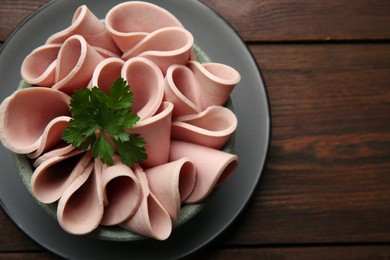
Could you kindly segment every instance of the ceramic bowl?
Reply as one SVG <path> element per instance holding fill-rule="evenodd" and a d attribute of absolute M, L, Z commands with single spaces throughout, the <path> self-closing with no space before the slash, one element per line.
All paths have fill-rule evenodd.
<path fill-rule="evenodd" d="M 106 227 L 108 226 L 100 226 L 88 235 L 98 239 L 114 241 L 133 241 L 145 239 L 145 237 L 122 228 L 118 226 Z M 32 194 L 30 183 L 34 169 L 32 165 L 32 162 L 27 156 L 19 154 L 14 154 L 14 156 L 18 172 L 27 190 Z M 207 199 L 201 203 L 195 204 L 183 205 L 180 212 L 180 216 L 177 220 L 173 222 L 173 229 L 174 229 L 185 223 L 197 215 L 202 209 L 207 202 Z M 194 45 L 195 59 L 201 63 L 206 63 L 211 61 L 207 54 L 196 45 Z M 36 200 L 39 205 L 51 216 L 56 219 L 57 203 L 44 204 Z M 233 153 L 234 149 L 234 142 L 235 136 L 234 133 L 222 148 L 226 152 Z M 19 87 L 22 88 L 30 87 L 32 86 L 23 81 L 21 81 Z M 233 110 L 231 99 L 224 105 L 230 109 Z"/>

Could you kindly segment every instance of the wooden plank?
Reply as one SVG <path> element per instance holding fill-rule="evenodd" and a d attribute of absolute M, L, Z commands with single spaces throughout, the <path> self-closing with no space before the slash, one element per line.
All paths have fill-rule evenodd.
<path fill-rule="evenodd" d="M 314 1 L 298 0 L 264 0 L 260 1 L 256 0 L 239 1 L 233 0 L 201 0 L 221 15 L 235 28 L 245 41 L 304 41 L 333 40 L 390 39 L 390 2 L 381 0 L 318 0 Z"/>
<path fill-rule="evenodd" d="M 201 0 L 207 5 L 225 18 L 242 37 L 246 41 L 250 42 L 257 41 L 267 42 L 274 41 L 311 41 L 334 40 L 359 40 L 363 39 L 376 40 L 390 39 L 390 2 L 381 0 L 357 0 L 353 1 L 347 0 L 318 0 L 310 2 L 303 0 L 264 0 L 260 1 L 254 0 L 241 1 L 231 0 Z M 49 0 L 2 0 L 0 10 L 0 42 L 4 41 L 16 25 L 29 14 Z"/>
<path fill-rule="evenodd" d="M 272 112 L 273 132 L 270 152 L 265 171 L 260 184 L 248 208 L 229 232 L 220 240 L 232 244 L 269 244 L 374 242 L 390 242 L 390 234 L 390 178 L 390 44 L 303 44 L 299 45 L 255 45 L 250 47 L 262 71 L 269 94 Z"/>
<path fill-rule="evenodd" d="M 15 260 L 48 260 L 61 259 L 59 257 L 47 252 L 29 252 L 25 253 L 0 253 L 0 259 Z"/>
<path fill-rule="evenodd" d="M 307 260 L 315 259 L 320 260 L 326 260 L 330 259 L 334 260 L 357 259 L 387 259 L 390 255 L 390 245 L 365 245 L 347 246 L 308 246 L 286 247 L 276 247 L 264 248 L 260 247 L 238 248 L 228 248 L 213 250 L 207 248 L 185 259 L 194 259 L 226 260 L 245 259 L 264 259 Z M 19 260 L 17 259 L 30 260 L 40 259 L 38 260 L 61 259 L 49 252 L 19 252 L 17 253 L 0 253 L 0 259 Z"/>
<path fill-rule="evenodd" d="M 387 259 L 390 255 L 390 245 L 381 245 L 379 246 L 320 246 L 298 247 L 282 247 L 260 248 L 237 248 L 221 249 L 210 252 L 209 251 L 198 253 L 188 259 L 232 260 L 239 259 L 273 259 L 296 260 L 310 260 L 314 259 L 319 260 L 326 260 L 330 259 L 334 260 L 357 259 Z"/>
<path fill-rule="evenodd" d="M 3 42 L 11 32 L 20 22 L 34 11 L 44 4 L 50 0 L 1 0 L 0 7 L 0 42 Z"/>
<path fill-rule="evenodd" d="M 315 257 L 343 259 L 354 255 L 351 247 L 336 247 L 334 254 L 330 255 L 333 247 L 309 247 L 295 248 L 277 247 L 282 244 L 345 243 L 388 243 L 390 239 L 390 222 L 388 218 L 390 211 L 390 177 L 389 173 L 390 159 L 390 44 L 304 44 L 254 45 L 250 46 L 262 70 L 270 97 L 272 109 L 273 133 L 270 153 L 265 172 L 254 198 L 232 228 L 216 241 L 216 245 L 239 247 L 217 251 L 215 257 L 227 257 L 229 252 L 236 256 L 275 256 L 294 254 L 311 259 Z M 271 41 L 389 39 L 388 18 L 389 12 L 388 1 L 319 1 L 307 7 L 302 1 L 248 1 L 239 5 L 246 8 L 238 9 L 235 0 L 218 1 L 204 0 L 212 7 L 226 17 L 247 41 Z M 29 253 L 14 254 L 6 252 L 33 250 L 34 254 L 41 248 L 28 238 L 0 211 L 0 256 L 5 258 L 18 256 L 29 257 Z M 0 10 L 0 40 L 4 39 L 11 29 L 20 20 L 46 0 L 22 1 L 2 0 Z M 359 252 L 368 258 L 388 256 L 388 246 L 357 246 Z M 12 19 L 5 21 L 4 10 L 13 14 Z M 334 12 L 331 21 L 327 17 L 330 11 Z M 258 247 L 270 245 L 270 249 Z M 263 14 L 258 10 L 269 10 Z M 240 248 L 251 244 L 251 248 Z M 18 10 L 12 8 L 16 5 Z"/>

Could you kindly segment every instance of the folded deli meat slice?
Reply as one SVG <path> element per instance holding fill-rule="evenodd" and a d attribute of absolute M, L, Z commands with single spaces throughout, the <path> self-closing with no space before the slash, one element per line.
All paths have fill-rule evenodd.
<path fill-rule="evenodd" d="M 234 88 L 240 80 L 240 74 L 234 69 L 226 65 L 217 63 L 206 63 L 202 64 L 196 61 L 190 60 L 185 66 L 176 64 L 168 67 L 164 83 L 164 100 L 174 103 L 175 107 L 173 113 L 174 117 L 198 113 L 206 109 L 211 106 L 222 106 L 225 104 Z"/>
<path fill-rule="evenodd" d="M 129 1 L 117 5 L 110 10 L 106 15 L 105 22 L 107 29 L 118 46 L 124 53 L 137 44 L 141 40 L 150 33 L 158 29 L 165 27 L 183 27 L 179 20 L 176 17 L 166 10 L 156 5 L 150 3 L 138 1 Z"/>
<path fill-rule="evenodd" d="M 125 62 L 118 58 L 108 58 L 99 63 L 95 69 L 89 87 L 97 86 L 106 93 L 109 93 L 109 89 L 112 84 L 117 78 L 121 77 L 126 80 L 135 96 L 134 103 L 133 112 L 137 114 L 142 120 L 148 118 L 154 115 L 162 103 L 164 92 L 163 81 L 164 83 L 163 75 L 158 66 L 148 59 L 140 57 L 134 57 Z"/>
<path fill-rule="evenodd" d="M 232 175 L 237 166 L 237 156 L 223 151 L 187 142 L 179 141 L 171 141 L 170 160 L 173 161 L 185 157 L 190 159 L 194 163 L 197 172 L 196 183 L 193 191 L 189 197 L 184 201 L 188 203 L 196 203 L 201 201 L 207 197 L 214 188 L 222 183 Z"/>
<path fill-rule="evenodd" d="M 70 153 L 77 148 L 71 145 L 64 142 L 61 143 L 49 151 L 41 155 L 37 158 L 35 160 L 33 163 L 33 167 L 37 168 L 37 167 L 45 161 L 55 157 L 60 157 L 66 155 Z M 27 154 L 27 156 L 31 158 L 31 155 L 34 155 L 34 153 L 30 154 Z"/>
<path fill-rule="evenodd" d="M 36 87 L 17 90 L 10 96 L 5 99 L 0 106 L 0 138 L 3 144 L 12 152 L 25 154 L 34 152 L 40 147 L 43 137 L 48 130 L 47 127 L 54 118 L 61 116 L 70 116 L 69 107 L 70 97 L 62 92 L 53 89 L 42 87 Z"/>
<path fill-rule="evenodd" d="M 130 49 L 122 55 L 122 59 L 126 60 L 132 57 L 140 56 L 149 59 L 158 65 L 164 75 L 170 65 L 177 64 L 181 64 L 185 65 L 190 58 L 194 41 L 194 39 L 191 33 L 185 29 L 176 27 L 166 27 L 157 30 L 149 34 Z"/>
<path fill-rule="evenodd" d="M 188 158 L 183 158 L 176 161 L 174 161 L 151 168 L 145 170 L 146 176 L 147 177 L 150 189 L 168 212 L 172 219 L 175 220 L 180 216 L 180 211 L 181 203 L 188 198 L 194 189 L 196 178 L 196 170 L 194 165 Z"/>
<path fill-rule="evenodd" d="M 202 64 L 197 61 L 189 61 L 187 65 L 193 72 L 196 79 L 197 80 L 199 97 L 198 98 L 199 103 L 197 105 L 203 110 L 210 106 L 215 105 L 224 105 L 234 88 L 239 82 L 241 78 L 239 72 L 227 65 L 218 63 L 206 63 Z"/>
<path fill-rule="evenodd" d="M 54 83 L 55 77 L 55 72 L 57 61 L 57 57 L 62 44 L 47 44 L 37 48 L 30 53 L 23 61 L 21 68 L 21 75 L 24 80 L 29 84 L 47 87 L 51 87 Z"/>
<path fill-rule="evenodd" d="M 172 116 L 173 104 L 169 102 L 163 102 L 155 115 L 147 119 L 138 121 L 133 128 L 132 128 L 127 131 L 131 134 L 140 134 L 145 141 L 145 149 L 148 156 L 146 160 L 140 162 L 140 165 L 145 169 L 160 165 L 168 162 L 171 137 L 171 128 Z"/>
<path fill-rule="evenodd" d="M 190 114 L 196 114 L 201 112 L 201 108 L 196 105 L 200 103 L 199 98 L 197 82 L 193 73 L 187 66 L 183 65 L 178 65 L 176 64 L 169 67 L 166 74 L 164 82 L 164 100 L 174 103 L 173 117 Z"/>
<path fill-rule="evenodd" d="M 172 229 L 172 221 L 168 213 L 156 197 L 150 190 L 148 185 L 148 181 L 144 171 L 139 166 L 135 166 L 135 170 L 134 171 L 141 184 L 143 197 L 140 205 L 133 217 L 119 224 L 124 228 L 147 237 L 154 238 L 158 240 L 164 240 L 168 238 L 171 233 Z"/>
<path fill-rule="evenodd" d="M 74 35 L 67 39 L 62 45 L 58 55 L 55 78 L 55 83 L 51 88 L 57 89 L 71 95 L 75 90 L 87 87 L 92 77 L 94 71 L 96 67 L 104 58 L 90 46 L 82 36 L 78 35 Z"/>
<path fill-rule="evenodd" d="M 62 134 L 64 130 L 69 124 L 71 117 L 65 116 L 59 116 L 50 121 L 45 130 L 42 136 L 40 144 L 38 148 L 35 152 L 26 155 L 30 158 L 34 159 L 38 157 L 43 153 L 51 150 L 59 145 L 63 142 L 62 138 Z"/>
<path fill-rule="evenodd" d="M 68 38 L 61 44 L 45 44 L 32 51 L 23 61 L 21 71 L 22 77 L 28 84 L 54 88 L 71 95 L 74 90 L 86 88 L 91 80 L 95 69 L 98 64 L 105 59 L 105 58 L 89 44 L 83 36 L 79 35 L 73 35 Z"/>
<path fill-rule="evenodd" d="M 145 119 L 154 115 L 159 108 L 163 99 L 164 92 L 163 85 L 163 75 L 157 65 L 147 59 L 139 57 L 135 57 L 126 61 L 122 68 L 121 73 L 122 76 L 127 82 L 134 94 L 134 103 L 133 112 L 137 114 L 141 119 Z"/>
<path fill-rule="evenodd" d="M 98 52 L 104 56 L 119 56 L 121 52 L 108 32 L 106 28 L 102 22 L 90 11 L 86 5 L 81 5 L 75 12 L 72 21 L 71 25 L 67 28 L 49 37 L 46 43 L 48 44 L 55 43 L 61 43 L 65 42 L 68 38 L 74 35 L 80 35 L 84 37 L 89 44 L 95 48 Z"/>
<path fill-rule="evenodd" d="M 138 207 L 141 202 L 142 196 L 142 190 L 139 181 L 130 167 L 122 163 L 119 156 L 114 156 L 114 165 L 112 166 L 103 165 L 99 159 L 95 159 L 95 170 L 101 172 L 102 178 L 103 196 L 105 205 L 103 217 L 101 221 L 101 225 L 116 225 L 133 216 Z"/>
<path fill-rule="evenodd" d="M 107 94 L 109 94 L 109 89 L 115 80 L 121 77 L 121 71 L 124 64 L 123 60 L 119 58 L 111 57 L 113 58 L 109 58 L 105 59 L 98 64 L 95 69 L 92 76 L 89 86 L 91 88 L 96 86 Z"/>
<path fill-rule="evenodd" d="M 81 235 L 90 233 L 97 228 L 100 223 L 103 216 L 104 208 L 101 181 L 101 173 L 94 170 L 94 164 L 91 160 L 88 165 L 83 170 L 79 176 L 67 187 L 58 203 L 57 212 L 57 218 L 59 223 L 64 230 L 72 234 Z"/>
<path fill-rule="evenodd" d="M 84 153 L 76 149 L 71 152 L 62 156 L 53 157 L 43 162 L 35 169 L 31 178 L 31 189 L 36 199 L 43 203 L 51 203 L 59 200 L 62 195 L 67 188 L 84 170 L 91 161 L 91 152 Z"/>
<path fill-rule="evenodd" d="M 174 139 L 186 141 L 213 148 L 220 149 L 226 142 L 237 127 L 237 119 L 234 113 L 230 109 L 220 106 L 211 106 L 199 114 L 176 117 L 172 123 L 172 138 Z"/>

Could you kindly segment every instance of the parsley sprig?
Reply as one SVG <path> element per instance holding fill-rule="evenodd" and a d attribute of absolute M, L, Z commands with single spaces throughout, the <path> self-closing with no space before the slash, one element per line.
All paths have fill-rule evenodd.
<path fill-rule="evenodd" d="M 144 139 L 138 134 L 130 134 L 125 130 L 132 128 L 140 119 L 138 115 L 132 113 L 134 99 L 134 95 L 126 81 L 122 78 L 118 78 L 109 89 L 109 96 L 97 87 L 78 90 L 73 93 L 70 103 L 70 110 L 72 118 L 62 134 L 63 140 L 82 150 L 92 149 L 92 156 L 95 158 L 99 157 L 102 162 L 108 165 L 113 165 L 113 158 L 115 151 L 115 147 L 123 163 L 130 166 L 147 158 Z"/>

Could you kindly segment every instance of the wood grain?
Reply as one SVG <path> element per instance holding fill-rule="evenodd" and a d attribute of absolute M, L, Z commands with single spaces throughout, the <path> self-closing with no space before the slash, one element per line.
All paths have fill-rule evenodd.
<path fill-rule="evenodd" d="M 388 259 L 390 254 L 390 106 L 390 1 L 378 0 L 318 0 L 314 1 L 288 0 L 237 1 L 233 0 L 202 0 L 226 19 L 248 44 L 261 70 L 269 96 L 272 116 L 272 139 L 268 160 L 260 183 L 247 208 L 229 229 L 215 241 L 193 257 L 205 259 L 352 259 Z M 0 209 L 0 259 L 57 259 L 52 253 L 48 252 L 21 232 L 15 224 Z M 0 45 L 18 23 L 49 0 L 0 0 Z"/>
<path fill-rule="evenodd" d="M 23 253 L 17 252 L 19 253 L 0 253 L 0 259 L 15 260 L 49 260 L 62 259 L 58 257 L 47 252 L 27 252 Z"/>
<path fill-rule="evenodd" d="M 251 49 L 258 62 L 264 77 L 271 103 L 273 130 L 270 152 L 265 171 L 257 191 L 246 212 L 226 239 L 233 244 L 315 243 L 378 242 L 390 242 L 390 223 L 387 217 L 390 213 L 390 115 L 390 44 L 333 44 L 295 45 L 254 45 Z"/>
<path fill-rule="evenodd" d="M 239 1 L 233 0 L 201 0 L 207 5 L 229 22 L 246 42 L 302 41 L 357 40 L 384 40 L 390 38 L 390 31 L 389 27 L 390 21 L 390 2 L 381 0 L 357 0 L 353 1 L 347 0 L 316 0 L 315 4 L 304 0 L 264 0 L 260 1 L 254 0 Z M 32 12 L 50 0 L 16 0 L 1 0 L 0 17 L 0 42 L 4 40 L 18 23 Z"/>
<path fill-rule="evenodd" d="M 225 249 L 223 248 L 212 251 L 206 249 L 199 252 L 192 256 L 185 258 L 190 260 L 194 259 L 215 260 L 256 259 L 278 259 L 301 260 L 310 260 L 314 259 L 321 260 L 326 260 L 330 259 L 334 260 L 357 259 L 388 259 L 390 255 L 390 245 L 365 246 L 359 245 L 355 246 L 315 246 L 291 247 L 251 248 L 231 248 Z M 48 252 L 28 252 L 24 253 L 0 253 L 0 259 L 17 260 L 21 259 L 26 260 L 51 260 L 60 259 L 60 258 Z"/>
<path fill-rule="evenodd" d="M 382 245 L 380 246 L 349 246 L 343 247 L 339 246 L 327 246 L 289 247 L 256 248 L 244 248 L 222 249 L 216 250 L 208 254 L 198 254 L 190 258 L 191 259 L 229 260 L 242 259 L 277 259 L 300 260 L 310 260 L 314 259 L 319 260 L 327 260 L 331 259 L 334 260 L 357 259 L 388 259 L 390 255 L 390 245 Z"/>
<path fill-rule="evenodd" d="M 257 42 L 288 41 L 356 40 L 367 40 L 390 39 L 390 31 L 389 27 L 390 21 L 390 2 L 381 0 L 356 0 L 352 1 L 348 0 L 318 0 L 313 3 L 312 1 L 298 0 L 249 0 L 245 1 L 227 0 L 223 1 L 215 0 L 203 0 L 204 3 L 216 11 L 230 23 L 239 33 L 245 41 Z"/>
<path fill-rule="evenodd" d="M 3 42 L 19 23 L 29 15 L 44 4 L 48 2 L 48 0 L 31 0 L 27 1 L 19 0 L 0 0 L 0 42 Z"/>

